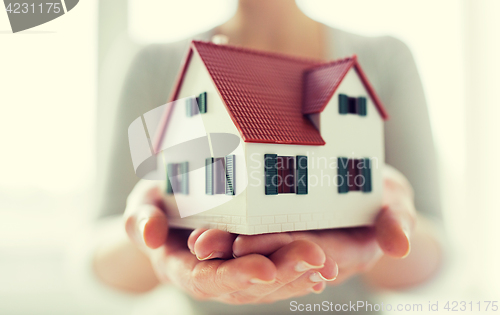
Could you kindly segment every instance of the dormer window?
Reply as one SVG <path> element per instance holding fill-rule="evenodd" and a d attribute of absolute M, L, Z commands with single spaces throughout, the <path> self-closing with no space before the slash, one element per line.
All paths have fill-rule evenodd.
<path fill-rule="evenodd" d="M 344 94 L 339 94 L 339 114 L 353 114 L 361 116 L 367 116 L 367 104 L 366 97 L 350 97 Z"/>

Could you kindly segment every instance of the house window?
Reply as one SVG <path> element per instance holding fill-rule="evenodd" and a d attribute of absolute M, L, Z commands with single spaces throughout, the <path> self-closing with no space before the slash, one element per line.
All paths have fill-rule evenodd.
<path fill-rule="evenodd" d="M 203 114 L 207 112 L 207 94 L 208 93 L 204 92 L 197 97 L 191 97 L 186 99 L 186 115 L 187 117 L 191 117 L 196 115 L 199 113 Z"/>
<path fill-rule="evenodd" d="M 337 179 L 338 193 L 343 194 L 347 193 L 350 191 L 361 191 L 367 193 L 372 191 L 371 178 L 371 163 L 370 159 L 366 158 L 362 159 L 350 159 L 343 157 L 338 157 L 338 174 Z"/>
<path fill-rule="evenodd" d="M 211 157 L 206 159 L 205 166 L 205 181 L 206 191 L 205 191 L 207 195 L 223 194 L 230 195 L 235 195 L 235 155 L 230 155 L 225 157 L 215 158 Z"/>
<path fill-rule="evenodd" d="M 179 193 L 187 195 L 189 192 L 189 183 L 188 179 L 189 167 L 189 162 L 183 162 L 181 163 L 169 163 L 167 166 L 167 194 Z"/>
<path fill-rule="evenodd" d="M 339 94 L 339 114 L 353 114 L 361 116 L 367 116 L 367 104 L 366 97 L 350 97 L 344 94 Z"/>
<path fill-rule="evenodd" d="M 265 157 L 265 195 L 288 194 L 307 194 L 308 190 L 307 171 L 307 156 L 278 156 L 275 154 L 266 154 Z"/>

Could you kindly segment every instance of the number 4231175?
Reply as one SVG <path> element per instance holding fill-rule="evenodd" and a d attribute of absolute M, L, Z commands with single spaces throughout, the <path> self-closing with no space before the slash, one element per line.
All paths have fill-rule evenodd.
<path fill-rule="evenodd" d="M 60 3 L 41 3 L 37 5 L 34 3 L 10 3 L 6 8 L 7 12 L 12 14 L 21 13 L 19 14 L 26 13 L 42 13 L 40 14 L 49 13 L 53 13 L 57 14 L 61 12 L 62 8 Z"/>
<path fill-rule="evenodd" d="M 476 302 L 456 301 L 449 301 L 445 303 L 444 309 L 448 311 L 498 311 L 498 301 L 482 301 Z"/>

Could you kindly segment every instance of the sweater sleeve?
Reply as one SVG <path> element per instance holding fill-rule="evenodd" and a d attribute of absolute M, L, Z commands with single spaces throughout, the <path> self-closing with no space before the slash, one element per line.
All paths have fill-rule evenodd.
<path fill-rule="evenodd" d="M 425 95 L 415 61 L 409 48 L 402 42 L 391 37 L 385 37 L 380 41 L 387 50 L 384 59 L 380 64 L 384 68 L 378 70 L 382 72 L 380 86 L 380 96 L 389 113 L 390 118 L 385 125 L 386 163 L 401 171 L 408 179 L 414 188 L 416 208 L 421 212 L 437 219 L 441 219 L 440 192 L 437 155 L 432 135 L 430 120 Z"/>

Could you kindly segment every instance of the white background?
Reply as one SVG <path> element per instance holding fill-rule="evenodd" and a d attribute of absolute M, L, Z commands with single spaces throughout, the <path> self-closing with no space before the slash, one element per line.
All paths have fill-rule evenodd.
<path fill-rule="evenodd" d="M 75 314 L 75 297 L 69 292 L 70 284 L 64 272 L 66 250 L 73 235 L 88 222 L 93 209 L 93 182 L 100 177 L 95 172 L 95 142 L 97 71 L 97 1 L 82 1 L 72 11 L 58 19 L 19 34 L 11 34 L 6 12 L 0 10 L 0 140 L 2 146 L 0 160 L 0 314 Z M 492 0 L 378 0 L 300 0 L 299 5 L 306 14 L 326 24 L 369 36 L 392 35 L 403 39 L 413 51 L 420 70 L 429 103 L 431 118 L 440 160 L 446 228 L 454 253 L 454 264 L 447 267 L 449 273 L 441 282 L 403 296 L 386 297 L 405 302 L 427 295 L 474 300 L 499 298 L 498 224 L 500 207 L 497 196 L 499 189 L 499 103 L 497 99 L 500 48 L 499 44 L 500 24 L 497 16 L 500 11 L 500 1 Z M 189 36 L 225 21 L 235 11 L 234 1 L 225 0 L 203 1 L 130 0 L 128 41 L 143 45 L 152 42 L 167 42 Z M 87 313 L 86 309 L 78 307 L 78 312 Z M 123 78 L 116 76 L 117 85 Z"/>

